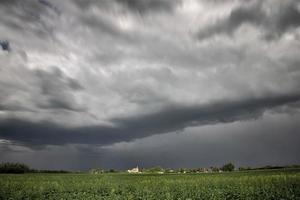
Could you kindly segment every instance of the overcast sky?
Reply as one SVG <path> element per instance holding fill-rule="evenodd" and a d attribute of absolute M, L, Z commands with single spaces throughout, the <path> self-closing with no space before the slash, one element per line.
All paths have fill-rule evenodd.
<path fill-rule="evenodd" d="M 136 166 L 145 167 L 157 166 L 170 167 L 200 167 L 219 166 L 230 161 L 239 166 L 250 166 L 300 164 L 300 2 L 296 0 L 223 0 L 17 0 L 0 0 L 0 161 L 23 162 L 35 168 L 83 170 L 96 167 L 124 169 Z"/>

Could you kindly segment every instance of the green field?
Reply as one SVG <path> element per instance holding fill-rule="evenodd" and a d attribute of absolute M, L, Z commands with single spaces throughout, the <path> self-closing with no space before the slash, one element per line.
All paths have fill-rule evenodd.
<path fill-rule="evenodd" d="M 83 174 L 28 174 L 14 175 L 4 174 L 0 175 L 0 199 L 56 199 L 82 199 L 86 200 L 91 199 L 178 199 L 201 199 L 205 200 L 214 199 L 239 199 L 268 200 L 266 199 L 281 200 L 287 199 L 296 200 L 300 199 L 300 170 L 271 170 L 269 171 L 237 172 L 225 173 L 193 174 L 165 174 L 161 175 L 155 174 L 103 174 L 99 175 Z"/>

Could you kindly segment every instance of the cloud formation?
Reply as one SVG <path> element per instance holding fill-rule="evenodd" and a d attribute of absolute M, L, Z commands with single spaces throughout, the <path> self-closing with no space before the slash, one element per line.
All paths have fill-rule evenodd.
<path fill-rule="evenodd" d="M 147 137 L 153 135 L 183 130 L 184 128 L 202 125 L 224 123 L 247 120 L 260 117 L 266 110 L 279 106 L 291 104 L 300 100 L 300 94 L 293 96 L 285 96 L 269 97 L 262 99 L 249 99 L 245 101 L 236 102 L 219 102 L 201 106 L 171 106 L 155 113 L 124 118 L 119 117 L 111 119 L 113 126 L 104 125 L 90 126 L 86 126 L 71 128 L 55 124 L 48 121 L 32 122 L 24 120 L 8 119 L 4 120 L 0 123 L 1 129 L 0 137 L 10 140 L 31 145 L 59 145 L 71 143 L 81 144 L 88 144 L 109 145 L 124 141 L 130 141 L 135 139 Z M 69 106 L 59 102 L 52 102 L 51 109 L 70 109 Z"/>
<path fill-rule="evenodd" d="M 251 1 L 244 3 L 237 7 L 232 10 L 228 16 L 222 18 L 224 19 L 217 20 L 217 22 L 204 28 L 200 30 L 198 35 L 199 39 L 203 39 L 209 37 L 220 34 L 224 34 L 231 35 L 239 28 L 244 24 L 250 24 L 259 28 L 263 32 L 266 39 L 278 38 L 283 34 L 289 31 L 296 29 L 300 26 L 300 15 L 299 2 L 289 0 L 284 2 L 280 1 Z"/>
<path fill-rule="evenodd" d="M 132 11 L 135 11 L 141 14 L 150 12 L 165 11 L 172 11 L 174 8 L 179 2 L 178 0 L 173 1 L 169 0 L 149 0 L 151 1 L 143 0 L 117 0 L 117 2 L 118 2 L 125 5 L 126 7 Z"/>
<path fill-rule="evenodd" d="M 298 117 L 300 97 L 299 39 L 300 33 L 300 6 L 298 1 L 249 1 L 145 0 L 82 1 L 78 0 L 30 0 L 26 1 L 0 1 L 0 36 L 1 42 L 0 61 L 0 137 L 10 149 L 21 145 L 34 151 L 47 148 L 52 145 L 63 148 L 69 145 L 107 148 L 123 142 L 133 142 L 163 135 L 169 138 L 177 132 L 183 133 L 194 127 L 210 126 L 217 127 L 223 124 L 240 123 L 249 123 L 254 119 L 260 122 L 267 112 L 276 115 L 288 115 L 294 120 Z M 299 128 L 293 124 L 296 133 Z M 2 41 L 9 41 L 7 46 Z"/>

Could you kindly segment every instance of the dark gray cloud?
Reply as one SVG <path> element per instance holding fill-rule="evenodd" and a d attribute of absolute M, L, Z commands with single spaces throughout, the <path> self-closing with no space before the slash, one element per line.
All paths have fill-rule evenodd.
<path fill-rule="evenodd" d="M 265 110 L 274 107 L 299 101 L 300 99 L 300 95 L 282 96 L 272 96 L 265 98 L 250 98 L 246 100 L 234 101 L 225 101 L 199 106 L 171 106 L 157 113 L 125 119 L 112 119 L 115 121 L 130 129 L 137 130 L 132 132 L 142 133 L 143 132 L 152 132 L 153 134 L 162 132 L 169 132 L 183 129 L 190 126 L 210 124 L 231 122 L 255 118 L 260 117 Z"/>
<path fill-rule="evenodd" d="M 131 10 L 137 12 L 141 14 L 146 14 L 149 12 L 165 11 L 169 12 L 173 10 L 174 8 L 180 2 L 177 0 L 172 1 L 170 0 L 117 0 L 117 2 L 118 2 L 125 5 L 126 6 Z"/>
<path fill-rule="evenodd" d="M 7 72 L 3 70 L 3 76 L 11 80 L 1 82 L 5 85 L 0 89 L 1 93 L 0 98 L 0 110 L 5 111 L 23 111 L 36 112 L 37 108 L 48 109 L 62 109 L 72 111 L 76 111 L 80 112 L 86 110 L 84 106 L 79 105 L 74 98 L 72 94 L 78 92 L 84 88 L 81 85 L 78 81 L 66 76 L 59 68 L 55 67 L 50 67 L 49 71 L 39 70 L 29 70 L 23 69 L 18 72 L 14 71 L 18 69 L 12 70 L 13 74 Z M 23 78 L 25 79 L 29 81 L 24 84 L 18 83 L 18 78 Z M 19 94 L 20 95 L 18 99 L 14 98 Z M 14 76 L 18 76 L 17 80 Z M 26 102 L 27 97 L 28 99 L 29 102 Z M 29 93 L 32 96 L 28 96 Z"/>
<path fill-rule="evenodd" d="M 38 104 L 39 107 L 46 109 L 62 109 L 78 111 L 84 110 L 83 107 L 78 105 L 72 97 L 72 94 L 68 91 L 75 91 L 80 90 L 83 88 L 78 81 L 71 78 L 66 77 L 60 69 L 55 67 L 50 71 L 37 70 L 34 72 L 38 80 L 38 86 L 40 87 L 40 91 L 42 96 L 46 97 L 46 101 L 43 101 Z"/>
<path fill-rule="evenodd" d="M 214 36 L 214 35 L 223 34 L 232 35 L 238 28 L 244 24 L 251 24 L 260 28 L 264 33 L 264 37 L 267 39 L 277 38 L 286 32 L 290 30 L 296 29 L 300 24 L 300 17 L 299 2 L 297 1 L 276 2 L 268 1 L 263 2 L 261 1 L 252 1 L 244 3 L 231 11 L 229 15 L 223 19 L 218 20 L 216 23 L 203 28 L 199 31 L 198 36 L 201 39 Z"/>
<path fill-rule="evenodd" d="M 1 1 L 0 4 L 0 8 L 3 13 L 1 17 L 1 22 L 3 23 L 7 26 L 13 29 L 19 30 L 20 31 L 26 29 L 28 30 L 28 27 L 24 24 L 22 23 L 27 23 L 27 25 L 32 24 L 37 24 L 41 26 L 46 27 L 46 25 L 41 19 L 41 15 L 43 14 L 47 14 L 47 7 L 43 6 L 44 5 L 38 2 L 40 1 L 31 0 L 24 2 L 26 1 L 17 1 L 11 0 L 13 1 Z M 40 27 L 39 26 L 40 30 L 38 31 L 45 31 Z M 36 29 L 39 27 L 35 27 L 33 26 L 31 27 Z"/>
<path fill-rule="evenodd" d="M 61 10 L 60 12 L 59 8 L 52 4 L 50 1 L 46 0 L 39 0 L 39 4 L 40 3 L 49 8 L 50 9 L 51 9 L 58 14 L 60 14 Z"/>
<path fill-rule="evenodd" d="M 96 7 L 100 9 L 113 11 L 115 6 L 116 7 L 121 6 L 122 8 L 121 12 L 125 12 L 128 11 L 139 14 L 143 15 L 144 14 L 151 14 L 161 12 L 172 12 L 176 7 L 176 6 L 180 5 L 181 0 L 127 0 L 114 0 L 110 1 L 104 0 L 92 0 L 86 1 L 78 0 L 74 0 L 74 3 L 81 9 L 87 10 Z"/>
<path fill-rule="evenodd" d="M 1 130 L 0 137 L 10 140 L 33 145 L 57 145 L 69 143 L 89 144 L 108 145 L 123 141 L 131 141 L 135 139 L 142 138 L 153 135 L 182 130 L 187 127 L 210 124 L 225 123 L 237 121 L 241 121 L 260 117 L 265 110 L 291 103 L 300 101 L 300 95 L 284 95 L 282 96 L 272 96 L 260 99 L 253 98 L 242 101 L 224 102 L 220 102 L 213 104 L 201 106 L 183 106 L 175 105 L 164 109 L 156 113 L 149 114 L 142 116 L 138 116 L 123 118 L 115 118 L 110 120 L 115 124 L 112 126 L 91 126 L 70 128 L 45 121 L 37 122 L 33 122 L 15 119 L 10 119 L 2 120 L 0 126 Z M 55 106 L 62 106 L 61 103 Z"/>
<path fill-rule="evenodd" d="M 3 51 L 10 51 L 10 48 L 9 41 L 3 40 L 5 41 L 1 41 L 0 39 L 0 45 Z"/>
<path fill-rule="evenodd" d="M 290 164 L 299 162 L 298 152 L 300 139 L 298 133 L 294 131 L 300 128 L 298 122 L 299 114 L 292 117 L 276 115 L 269 117 L 267 113 L 261 120 L 246 121 L 233 123 L 195 127 L 186 129 L 182 134 L 169 133 L 165 135 L 158 135 L 128 143 L 120 143 L 107 148 L 109 155 L 114 155 L 114 158 L 107 167 L 114 167 L 121 166 L 126 169 L 138 165 L 142 167 L 150 167 L 159 165 L 165 167 L 200 167 L 221 166 L 228 161 L 232 161 L 238 166 L 260 166 L 268 164 L 275 165 L 279 165 Z M 108 164 L 104 161 L 109 160 L 99 153 L 99 159 L 103 162 L 99 166 Z M 139 149 L 139 151 L 134 150 Z"/>
<path fill-rule="evenodd" d="M 89 9 L 93 7 L 97 7 L 104 8 L 104 9 L 111 8 L 112 6 L 112 1 L 102 0 L 91 0 L 87 1 L 81 0 L 73 0 L 73 2 L 74 2 L 76 6 L 78 6 L 79 9 Z"/>
<path fill-rule="evenodd" d="M 85 170 L 98 167 L 109 169 L 111 168 L 120 169 L 128 169 L 136 166 L 143 167 L 149 167 L 158 166 L 179 168 L 182 167 L 191 167 L 196 168 L 201 167 L 220 166 L 229 161 L 234 162 L 236 166 L 247 166 L 282 165 L 299 163 L 299 139 L 298 132 L 294 131 L 299 129 L 299 114 L 291 116 L 287 115 L 268 115 L 271 113 L 264 115 L 261 120 L 255 120 L 239 122 L 188 128 L 184 133 L 178 134 L 172 132 L 166 134 L 153 136 L 131 142 L 122 142 L 108 147 L 102 148 L 91 145 L 79 145 L 51 146 L 33 151 L 17 143 L 12 145 L 5 141 L 0 141 L 3 154 L 0 155 L 0 161 L 19 161 L 27 163 L 36 168 L 47 169 L 60 169 Z M 60 165 L 53 164 L 53 159 L 59 161 Z"/>

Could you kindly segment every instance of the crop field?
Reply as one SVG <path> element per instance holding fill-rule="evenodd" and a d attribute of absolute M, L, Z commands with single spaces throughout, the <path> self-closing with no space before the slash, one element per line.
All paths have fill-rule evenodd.
<path fill-rule="evenodd" d="M 300 199 L 300 170 L 272 170 L 268 171 L 262 171 L 219 173 L 195 174 L 133 174 L 117 173 L 93 175 L 91 174 L 33 174 L 4 174 L 0 175 L 0 199 L 31 199 L 60 199 L 80 199 L 84 200 L 95 199 L 173 199 L 182 200 L 193 199 L 214 200 L 221 199 L 266 200 L 270 199 L 275 200 L 296 200 Z"/>

